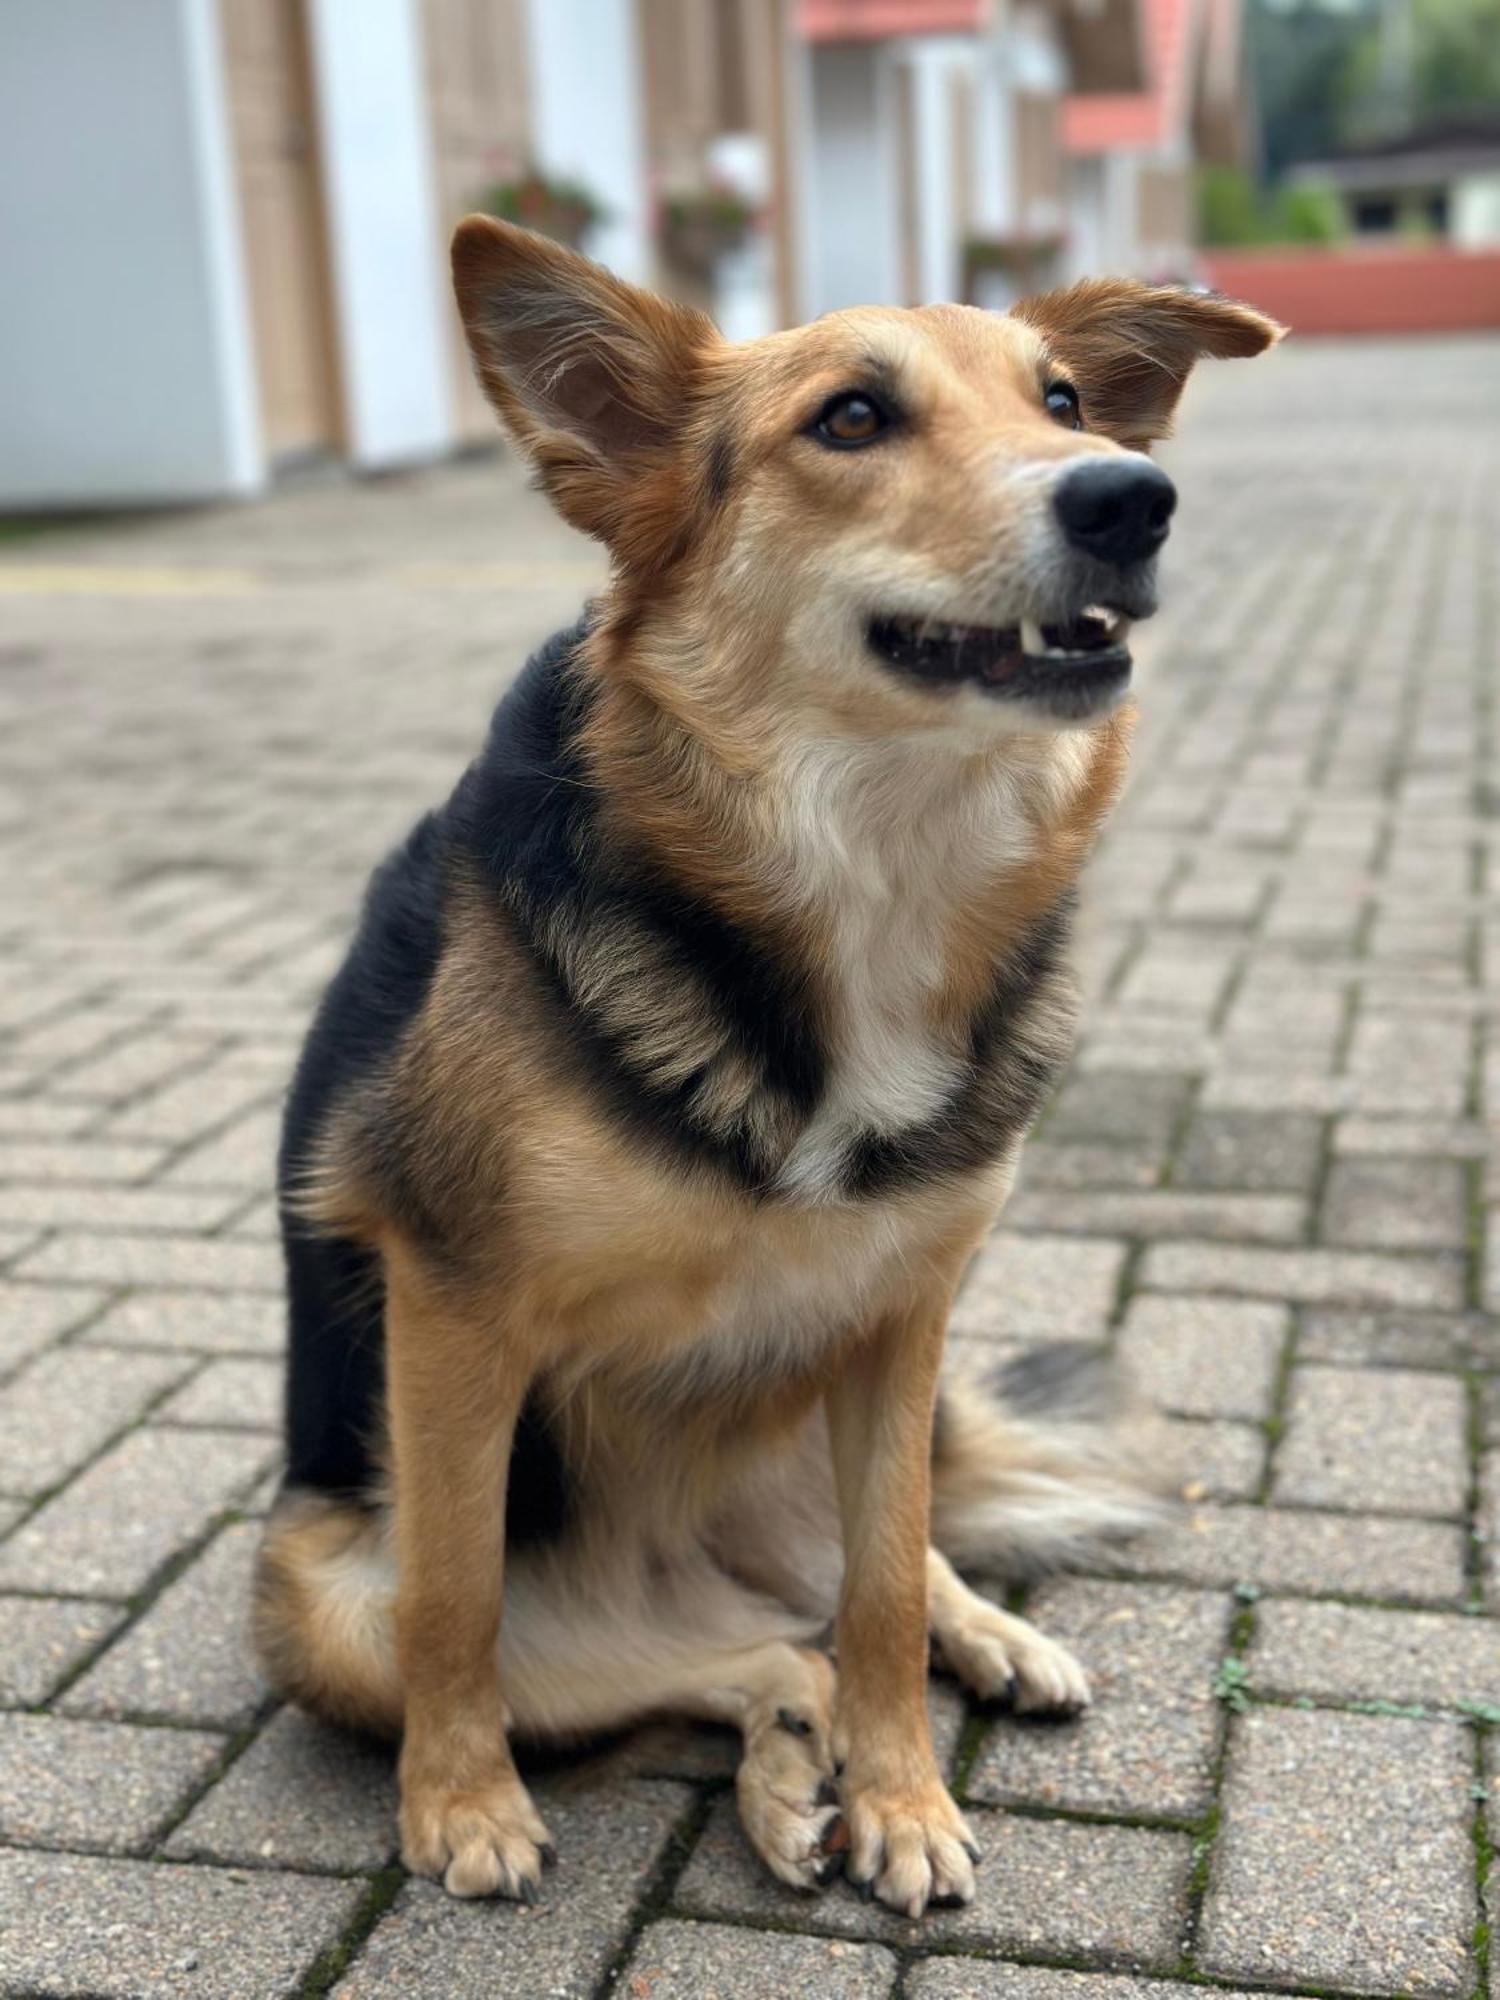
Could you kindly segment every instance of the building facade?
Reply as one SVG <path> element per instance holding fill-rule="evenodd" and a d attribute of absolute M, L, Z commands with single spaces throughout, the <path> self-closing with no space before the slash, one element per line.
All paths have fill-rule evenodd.
<path fill-rule="evenodd" d="M 411 464 L 495 434 L 472 379 L 448 293 L 445 246 L 453 223 L 499 182 L 591 196 L 596 212 L 571 233 L 614 270 L 706 305 L 731 337 L 745 338 L 844 304 L 965 298 L 994 306 L 1076 270 L 1142 262 L 1152 215 L 1169 213 L 1160 174 L 1184 169 L 1193 141 L 1187 89 L 1159 91 L 1163 9 L 1207 20 L 1234 0 L 130 0 L 8 0 L 0 13 L 0 208 L 14 309 L 0 323 L 0 509 L 170 502 L 253 493 L 298 459 L 335 457 L 362 471 Z M 1172 107 L 1129 164 L 1135 233 L 1106 226 L 1124 169 L 1086 139 L 1089 109 L 1155 93 Z M 1208 62 L 1206 31 L 1183 61 Z M 1157 232 L 1178 245 L 1180 217 Z"/>

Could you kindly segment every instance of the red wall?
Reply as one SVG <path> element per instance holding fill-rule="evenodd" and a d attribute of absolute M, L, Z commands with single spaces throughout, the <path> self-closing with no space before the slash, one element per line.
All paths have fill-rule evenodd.
<path fill-rule="evenodd" d="M 1386 248 L 1208 251 L 1201 253 L 1207 280 L 1216 289 L 1260 307 L 1301 334 L 1418 333 L 1500 328 L 1500 253 L 1397 245 Z"/>

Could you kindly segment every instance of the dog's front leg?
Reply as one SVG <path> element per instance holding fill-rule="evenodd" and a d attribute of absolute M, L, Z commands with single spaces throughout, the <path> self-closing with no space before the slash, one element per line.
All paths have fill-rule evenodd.
<path fill-rule="evenodd" d="M 918 1916 L 929 1902 L 971 1901 L 978 1851 L 936 1765 L 927 1713 L 927 1561 L 933 1407 L 950 1295 L 947 1287 L 882 1320 L 853 1351 L 826 1400 L 843 1531 L 845 1570 L 837 1623 L 838 1686 L 835 1742 L 845 1764 L 840 1790 L 850 1835 L 847 1871 L 856 1884 L 907 1915 Z"/>
<path fill-rule="evenodd" d="M 500 1894 L 534 1902 L 551 1841 L 511 1759 L 497 1657 L 503 1585 L 506 1476 L 514 1427 L 531 1371 L 497 1333 L 402 1249 L 386 1255 L 387 1396 L 394 1461 L 397 1567 L 396 1631 L 405 1712 L 400 1774 L 402 1857 L 410 1870 L 443 1876 L 448 1891 L 461 1896 Z"/>

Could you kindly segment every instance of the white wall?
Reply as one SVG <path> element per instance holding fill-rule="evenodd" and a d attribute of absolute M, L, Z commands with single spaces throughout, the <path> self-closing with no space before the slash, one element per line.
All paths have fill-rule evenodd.
<path fill-rule="evenodd" d="M 1454 243 L 1465 249 L 1493 249 L 1500 241 L 1500 173 L 1467 175 L 1455 181 L 1450 188 L 1450 211 L 1449 234 Z"/>
<path fill-rule="evenodd" d="M 1069 215 L 1068 240 L 1064 255 L 1064 269 L 1069 282 L 1102 274 L 1111 267 L 1107 251 L 1105 164 L 1099 156 L 1076 156 L 1067 160 L 1065 168 Z"/>
<path fill-rule="evenodd" d="M 308 13 L 336 308 L 335 318 L 349 455 L 355 466 L 371 469 L 433 456 L 452 442 L 452 382 L 441 303 L 447 280 L 438 223 L 417 0 L 311 0 Z"/>
<path fill-rule="evenodd" d="M 801 309 L 804 318 L 850 305 L 900 302 L 899 216 L 894 163 L 896 119 L 893 71 L 880 44 L 817 44 L 807 48 L 800 93 L 802 112 L 799 241 L 802 268 Z"/>
<path fill-rule="evenodd" d="M 177 500 L 252 491 L 264 476 L 227 122 L 220 85 L 214 0 L 2 0 L 0 21 L 0 506 L 22 509 Z"/>
<path fill-rule="evenodd" d="M 655 259 L 645 167 L 641 83 L 634 0 L 529 0 L 528 17 L 533 142 L 537 161 L 547 174 L 578 179 L 610 212 L 584 246 L 589 253 L 632 282 L 651 282 Z"/>
<path fill-rule="evenodd" d="M 948 302 L 960 298 L 962 287 L 962 249 L 960 219 L 960 190 L 956 185 L 952 129 L 953 73 L 959 66 L 973 74 L 977 67 L 972 44 L 966 39 L 939 37 L 904 42 L 896 59 L 911 66 L 918 296 L 912 303 Z"/>

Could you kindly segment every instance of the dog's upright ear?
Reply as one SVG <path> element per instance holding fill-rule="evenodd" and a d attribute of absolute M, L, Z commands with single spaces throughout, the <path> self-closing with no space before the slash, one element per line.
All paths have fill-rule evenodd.
<path fill-rule="evenodd" d="M 694 388 L 707 357 L 722 340 L 706 315 L 647 294 L 552 240 L 476 214 L 459 223 L 451 249 L 455 296 L 481 384 L 557 508 L 573 525 L 605 542 L 623 563 L 661 561 L 673 515 L 681 516 L 682 459 Z"/>
<path fill-rule="evenodd" d="M 1173 411 L 1192 367 L 1201 357 L 1252 357 L 1281 339 L 1286 329 L 1254 308 L 1214 295 L 1119 278 L 1089 280 L 1022 301 L 1012 313 L 1037 329 L 1077 389 L 1086 425 L 1139 450 L 1169 433 Z"/>

